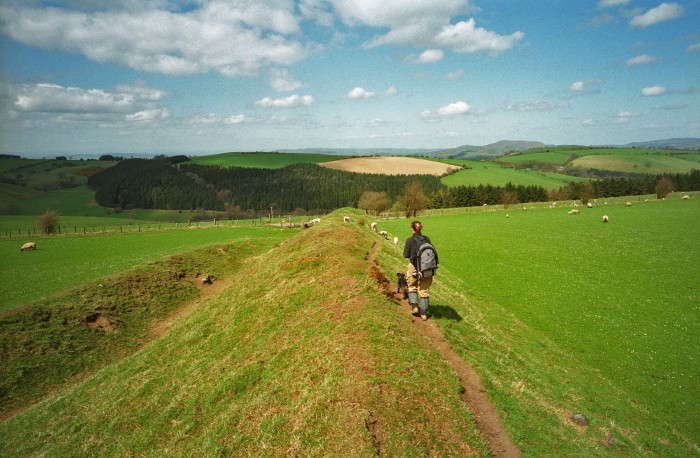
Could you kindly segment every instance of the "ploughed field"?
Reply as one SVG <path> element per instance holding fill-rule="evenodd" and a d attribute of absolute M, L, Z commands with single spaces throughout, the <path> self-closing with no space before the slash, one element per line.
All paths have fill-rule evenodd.
<path fill-rule="evenodd" d="M 321 163 L 321 166 L 333 169 L 357 173 L 385 174 L 386 175 L 417 175 L 419 174 L 441 176 L 456 170 L 460 170 L 460 167 L 449 164 L 421 159 L 402 157 L 359 157 L 357 158 L 345 159 Z"/>

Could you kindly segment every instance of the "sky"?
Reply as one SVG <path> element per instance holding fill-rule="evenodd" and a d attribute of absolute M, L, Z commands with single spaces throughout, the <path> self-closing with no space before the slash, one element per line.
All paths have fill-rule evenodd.
<path fill-rule="evenodd" d="M 101 154 L 208 154 L 232 151 L 268 151 L 307 148 L 449 148 L 465 145 L 485 145 L 502 140 L 529 140 L 551 144 L 604 145 L 682 137 L 700 137 L 700 0 L 659 1 L 655 0 L 409 0 L 190 0 L 1 0 L 0 5 L 0 153 L 36 157 Z"/>

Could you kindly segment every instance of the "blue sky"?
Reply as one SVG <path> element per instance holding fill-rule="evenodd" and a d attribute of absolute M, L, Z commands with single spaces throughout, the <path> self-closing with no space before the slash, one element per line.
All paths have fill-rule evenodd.
<path fill-rule="evenodd" d="M 338 148 L 448 148 L 463 145 L 483 145 L 506 139 L 539 141 L 550 144 L 603 145 L 679 137 L 700 137 L 700 0 L 483 1 L 453 0 L 239 0 L 235 1 L 115 0 L 4 0 L 0 5 L 0 152 L 35 157 L 57 154 L 200 154 L 313 147 Z"/>

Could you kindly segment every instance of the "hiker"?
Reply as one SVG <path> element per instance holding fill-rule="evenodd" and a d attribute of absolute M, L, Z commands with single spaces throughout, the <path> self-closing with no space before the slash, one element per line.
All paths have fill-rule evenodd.
<path fill-rule="evenodd" d="M 412 308 L 412 312 L 415 316 L 419 314 L 424 321 L 428 319 L 429 298 L 429 291 L 437 265 L 437 256 L 435 252 L 435 263 L 433 268 L 423 271 L 420 265 L 421 261 L 419 254 L 419 248 L 427 243 L 434 252 L 434 249 L 428 236 L 422 235 L 422 223 L 418 221 L 414 221 L 410 224 L 413 231 L 412 236 L 406 240 L 403 253 L 403 256 L 409 260 L 406 277 L 408 284 L 408 294 L 409 304 Z"/>

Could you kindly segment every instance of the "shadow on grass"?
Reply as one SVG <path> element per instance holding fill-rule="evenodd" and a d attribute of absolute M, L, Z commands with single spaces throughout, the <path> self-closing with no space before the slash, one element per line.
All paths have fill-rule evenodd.
<path fill-rule="evenodd" d="M 464 319 L 458 314 L 456 310 L 449 306 L 441 305 L 433 305 L 431 304 L 429 312 L 431 313 L 434 318 L 441 319 L 439 318 L 453 320 L 459 322 Z"/>

